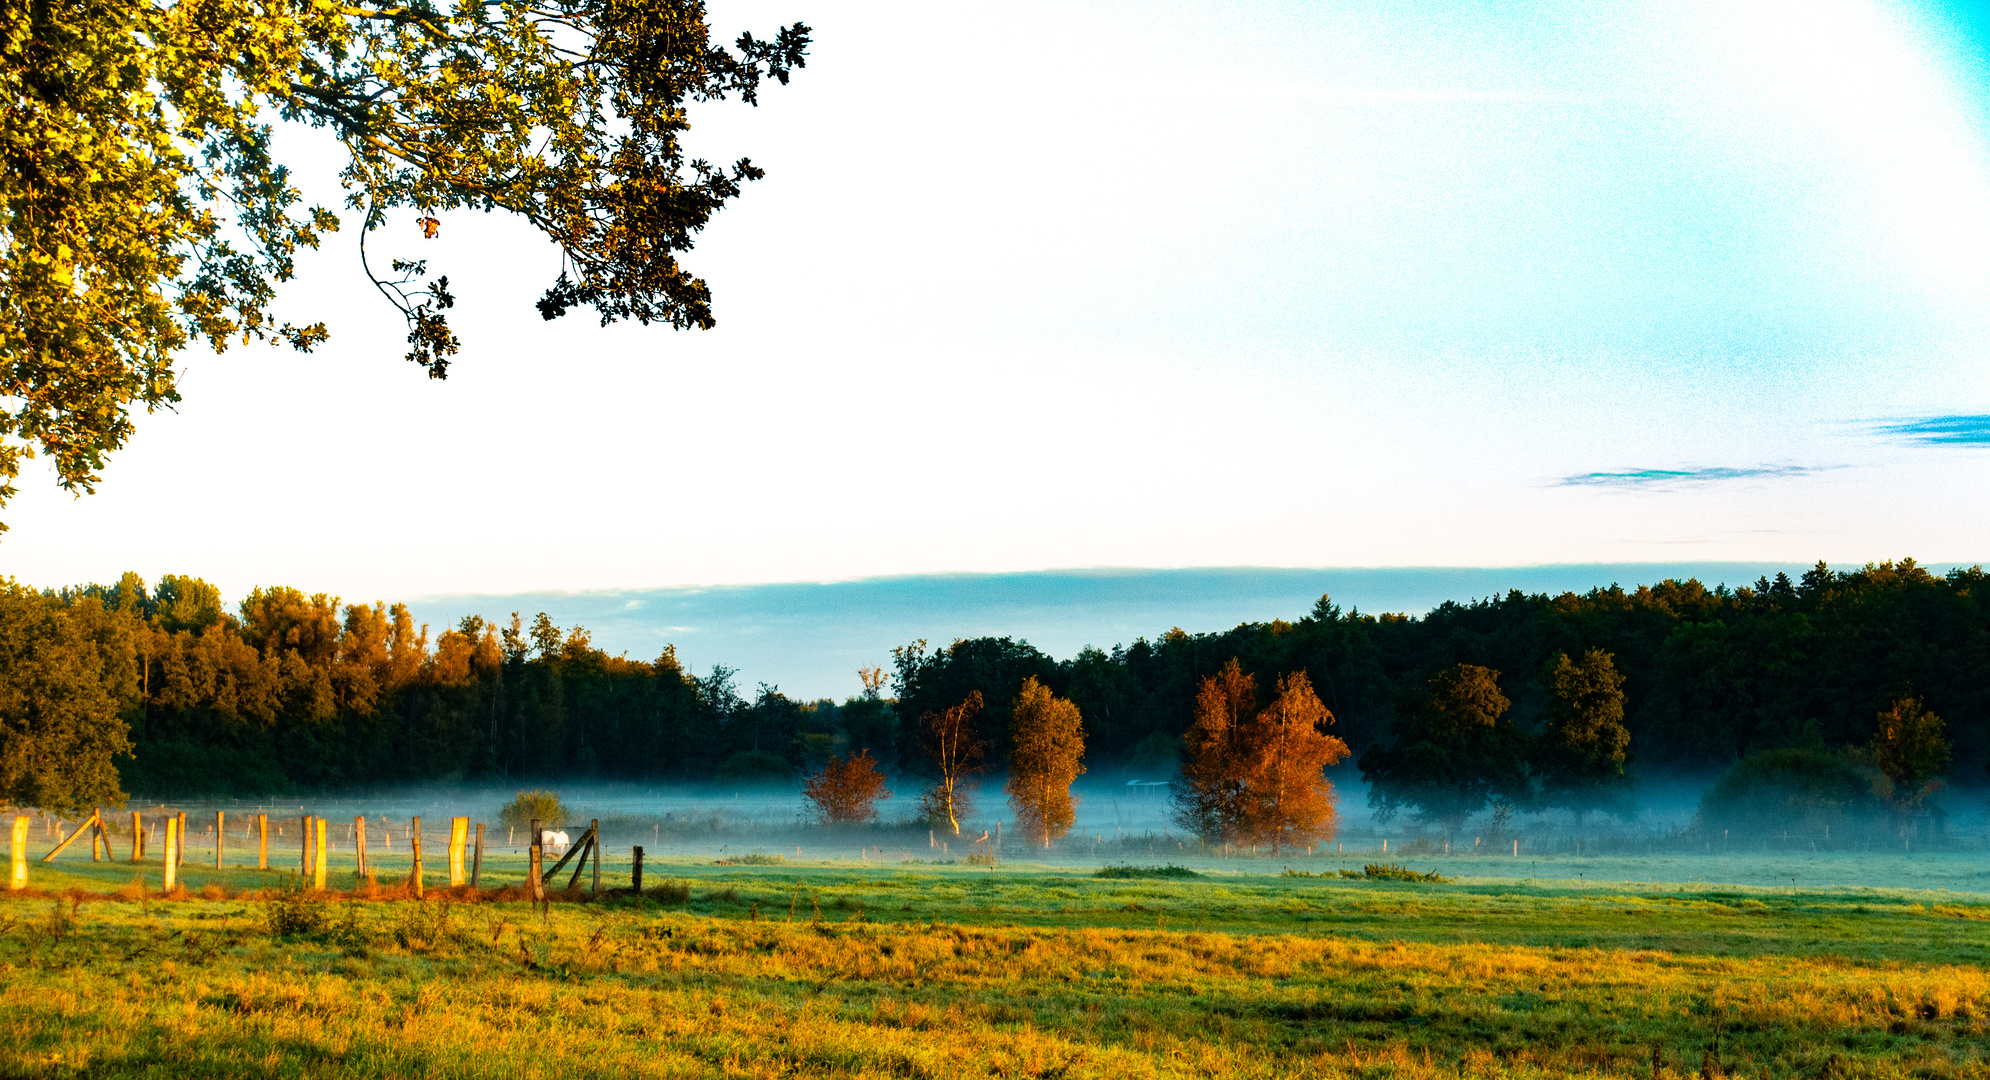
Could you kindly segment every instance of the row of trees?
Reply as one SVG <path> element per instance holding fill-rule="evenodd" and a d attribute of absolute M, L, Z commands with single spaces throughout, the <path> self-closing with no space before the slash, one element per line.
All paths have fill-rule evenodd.
<path fill-rule="evenodd" d="M 1017 829 L 1026 839 L 1047 847 L 1071 830 L 1078 801 L 1070 787 L 1083 772 L 1084 728 L 1078 709 L 1030 676 L 1010 705 L 1008 776 L 1004 786 Z M 983 706 L 980 691 L 972 691 L 962 703 L 921 718 L 928 737 L 923 772 L 929 779 L 920 800 L 921 819 L 961 836 L 961 818 L 971 815 L 983 748 L 971 731 L 971 721 Z M 824 820 L 833 823 L 866 823 L 878 817 L 877 802 L 891 797 L 884 774 L 867 748 L 846 756 L 833 755 L 804 781 L 804 795 Z"/>
<path fill-rule="evenodd" d="M 1384 739 L 1371 743 L 1359 761 L 1371 785 L 1371 801 L 1385 819 L 1406 806 L 1455 834 L 1465 819 L 1490 804 L 1499 823 L 1521 808 L 1561 807 L 1582 815 L 1596 808 L 1622 808 L 1630 735 L 1624 724 L 1625 698 L 1612 655 L 1592 647 L 1578 661 L 1559 653 L 1547 672 L 1548 699 L 1541 713 L 1538 733 L 1524 731 L 1513 721 L 1510 699 L 1499 689 L 1500 672 L 1475 664 L 1455 664 L 1433 675 L 1424 689 L 1402 703 Z"/>
<path fill-rule="evenodd" d="M 1871 750 L 1880 714 L 1909 699 L 1944 719 L 1950 777 L 1979 777 L 1990 752 L 1990 586 L 1980 568 L 1934 576 L 1909 561 L 1712 588 L 1687 580 L 1552 596 L 1511 593 L 1409 617 L 1344 611 L 1324 596 L 1308 616 L 1199 635 L 1176 631 L 1059 661 L 1014 638 L 979 638 L 901 647 L 846 700 L 796 701 L 770 685 L 746 694 L 729 668 L 690 673 L 668 649 L 651 661 L 611 655 L 546 617 L 470 618 L 434 631 L 398 605 L 354 604 L 285 587 L 258 588 L 231 610 L 211 585 L 182 576 L 46 591 L 0 582 L 0 794 L 17 801 L 108 800 L 117 789 L 152 795 L 269 793 L 465 777 L 515 782 L 581 776 L 661 782 L 783 783 L 865 749 L 882 774 L 1014 772 L 1018 690 L 1029 678 L 1082 715 L 1087 765 L 1167 780 L 1190 750 L 1209 741 L 1204 684 L 1248 676 L 1265 700 L 1230 707 L 1227 732 L 1305 679 L 1348 751 L 1335 770 L 1358 764 L 1383 808 L 1453 824 L 1487 807 L 1609 808 L 1612 788 L 1628 773 L 1678 769 L 1708 776 L 1755 752 Z M 968 810 L 953 787 L 922 783 L 922 817 L 959 824 Z M 1237 836 L 1272 836 L 1235 810 L 1224 830 Z"/>

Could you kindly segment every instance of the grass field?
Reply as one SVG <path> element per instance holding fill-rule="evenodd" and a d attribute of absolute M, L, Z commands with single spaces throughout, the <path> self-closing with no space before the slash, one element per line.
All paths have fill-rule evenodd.
<path fill-rule="evenodd" d="M 8 1023 L 0 1067 L 5 1076 L 1339 1076 L 1651 1076 L 1656 1052 L 1661 1075 L 1990 1077 L 1990 897 L 1977 892 L 1681 885 L 1467 876 L 1448 883 L 1281 876 L 1278 863 L 1234 862 L 1190 878 L 1098 878 L 1071 866 L 651 862 L 648 895 L 550 903 L 398 899 L 385 887 L 368 899 L 268 900 L 294 873 L 183 868 L 187 899 L 158 899 L 159 867 L 76 860 L 34 866 L 34 894 L 0 902 L 0 1004 Z M 492 880 L 517 881 L 523 866 L 497 855 L 485 867 Z M 626 885 L 622 870 L 609 865 L 603 884 Z"/>

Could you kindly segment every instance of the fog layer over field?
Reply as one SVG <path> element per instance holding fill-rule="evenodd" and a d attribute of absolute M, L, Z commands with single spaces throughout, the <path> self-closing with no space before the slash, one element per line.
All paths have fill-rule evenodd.
<path fill-rule="evenodd" d="M 1051 864 L 1084 870 L 1110 863 L 1172 863 L 1221 872 L 1325 871 L 1387 859 L 1455 877 L 1644 882 L 1796 888 L 1838 886 L 1990 893 L 1990 820 L 1982 791 L 1948 791 L 1935 815 L 1904 823 L 1886 818 L 1784 821 L 1751 833 L 1707 827 L 1695 817 L 1706 783 L 1685 779 L 1642 784 L 1631 816 L 1518 815 L 1506 832 L 1496 834 L 1487 815 L 1475 816 L 1453 840 L 1405 815 L 1377 821 L 1359 778 L 1337 777 L 1342 821 L 1334 839 L 1308 850 L 1231 849 L 1203 844 L 1172 821 L 1165 787 L 1135 777 L 1081 779 L 1076 828 L 1046 851 L 1017 837 L 999 779 L 984 778 L 976 813 L 964 820 L 960 838 L 915 822 L 917 779 L 897 776 L 876 824 L 828 827 L 814 821 L 798 789 L 579 783 L 548 784 L 574 813 L 564 829 L 576 842 L 591 820 L 600 820 L 606 866 L 626 866 L 635 844 L 652 860 L 738 859 L 820 862 Z M 298 817 L 311 813 L 333 821 L 333 859 L 350 858 L 352 817 L 365 815 L 373 852 L 405 855 L 410 819 L 420 817 L 427 860 L 440 863 L 452 816 L 485 824 L 491 853 L 523 853 L 526 832 L 499 824 L 500 808 L 516 791 L 471 785 L 439 785 L 277 804 L 221 801 L 137 805 L 110 819 L 120 832 L 134 809 L 153 827 L 171 810 L 189 811 L 190 852 L 211 851 L 212 811 L 226 810 L 230 849 L 247 842 L 255 813 L 271 815 L 272 865 L 295 856 Z"/>

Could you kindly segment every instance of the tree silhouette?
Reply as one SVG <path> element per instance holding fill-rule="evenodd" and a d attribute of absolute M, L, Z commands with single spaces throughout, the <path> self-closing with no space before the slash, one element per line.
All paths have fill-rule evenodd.
<path fill-rule="evenodd" d="M 1388 741 L 1372 744 L 1360 759 L 1361 770 L 1371 784 L 1370 802 L 1383 820 L 1405 807 L 1414 807 L 1420 820 L 1438 822 L 1449 836 L 1455 836 L 1465 819 L 1494 799 L 1521 804 L 1529 798 L 1525 740 L 1506 716 L 1510 702 L 1497 686 L 1499 671 L 1462 662 L 1437 673 L 1421 692 L 1400 704 Z"/>
<path fill-rule="evenodd" d="M 1615 668 L 1612 654 L 1590 647 L 1578 662 L 1558 653 L 1549 673 L 1550 700 L 1546 710 L 1546 722 L 1534 756 L 1535 772 L 1542 786 L 1541 803 L 1568 808 L 1580 817 L 1592 809 L 1611 804 L 1622 785 L 1630 735 L 1623 722 L 1625 711 L 1624 678 Z"/>
<path fill-rule="evenodd" d="M 1951 750 L 1945 735 L 1945 723 L 1940 717 L 1924 709 L 1920 699 L 1905 697 L 1895 701 L 1888 709 L 1878 714 L 1876 731 L 1868 746 L 1874 764 L 1886 777 L 1890 790 L 1885 793 L 1888 803 L 1903 817 L 1910 815 L 1943 786 L 1938 778 L 1951 762 Z"/>

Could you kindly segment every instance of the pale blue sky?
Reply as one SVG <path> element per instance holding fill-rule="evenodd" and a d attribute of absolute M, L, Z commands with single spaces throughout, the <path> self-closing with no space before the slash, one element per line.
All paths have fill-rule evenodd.
<path fill-rule="evenodd" d="M 1091 4 L 942 5 L 758 0 L 711 8 L 726 32 L 802 17 L 818 28 L 810 66 L 756 109 L 717 109 L 694 134 L 714 158 L 747 153 L 770 172 L 708 230 L 690 264 L 714 286 L 720 328 L 707 334 L 539 320 L 531 304 L 557 268 L 554 253 L 511 221 L 451 214 L 436 242 L 417 241 L 411 213 L 379 242 L 429 259 L 459 287 L 463 353 L 442 385 L 400 360 L 402 329 L 358 281 L 349 230 L 307 265 L 285 301 L 293 315 L 331 318 L 334 342 L 311 358 L 257 349 L 187 359 L 182 409 L 146 419 L 95 497 L 71 502 L 31 466 L 0 546 L 0 571 L 40 585 L 174 570 L 216 579 L 232 596 L 275 581 L 361 600 L 1090 567 L 1512 566 L 1544 563 L 1974 561 L 1984 557 L 1990 483 L 1990 128 L 1981 45 L 1960 8 L 1902 2 Z"/>

